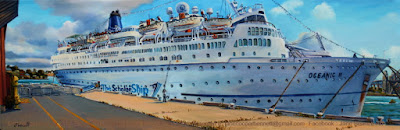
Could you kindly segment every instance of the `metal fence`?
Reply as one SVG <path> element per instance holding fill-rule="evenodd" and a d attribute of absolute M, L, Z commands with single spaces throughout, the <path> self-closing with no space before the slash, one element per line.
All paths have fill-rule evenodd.
<path fill-rule="evenodd" d="M 20 96 L 20 97 L 24 97 L 41 96 L 48 96 L 52 95 L 55 96 L 63 94 L 79 94 L 81 93 L 81 89 L 80 88 L 70 87 L 66 87 L 54 85 L 47 85 L 43 86 L 39 85 L 26 85 L 22 87 L 18 87 L 18 92 Z"/>

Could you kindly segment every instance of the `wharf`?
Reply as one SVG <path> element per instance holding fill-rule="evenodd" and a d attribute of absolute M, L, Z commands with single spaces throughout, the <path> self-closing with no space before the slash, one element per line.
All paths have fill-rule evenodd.
<path fill-rule="evenodd" d="M 373 123 L 369 123 L 345 120 L 338 120 L 320 119 L 291 116 L 279 116 L 272 114 L 267 114 L 263 112 L 240 109 L 227 109 L 219 107 L 200 105 L 189 102 L 185 103 L 173 102 L 162 103 L 157 100 L 120 94 L 106 93 L 94 91 L 80 94 L 81 97 L 130 110 L 143 113 L 152 116 L 184 124 L 205 128 L 228 129 L 294 129 L 298 128 L 317 129 L 350 129 L 348 128 L 357 129 L 400 129 L 400 126 L 388 125 L 381 125 Z"/>

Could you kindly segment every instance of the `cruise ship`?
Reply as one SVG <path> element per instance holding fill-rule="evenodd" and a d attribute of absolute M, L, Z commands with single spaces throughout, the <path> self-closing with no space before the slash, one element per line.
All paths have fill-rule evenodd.
<path fill-rule="evenodd" d="M 162 101 L 167 101 L 175 99 L 192 101 L 196 103 L 211 102 L 233 104 L 237 106 L 244 106 L 267 109 L 271 108 L 315 114 L 324 109 L 325 114 L 349 116 L 360 116 L 367 90 L 371 83 L 389 63 L 389 60 L 374 58 L 340 57 L 332 57 L 324 48 L 320 39 L 321 50 L 312 50 L 287 43 L 279 29 L 269 22 L 265 14 L 265 10 L 261 4 L 257 4 L 247 7 L 235 1 L 228 3 L 234 14 L 223 16 L 219 14 L 215 15 L 212 8 L 200 9 L 196 6 L 190 8 L 188 4 L 184 2 L 178 3 L 175 8 L 176 16 L 172 7 L 167 7 L 168 20 L 164 21 L 159 17 L 147 19 L 134 26 L 123 27 L 121 23 L 121 13 L 117 10 L 110 13 L 108 30 L 101 32 L 97 32 L 84 35 L 77 35 L 71 36 L 60 42 L 56 54 L 51 57 L 51 62 L 58 78 L 63 85 L 83 87 L 83 91 L 98 89 L 105 91 L 112 91 L 156 98 Z"/>

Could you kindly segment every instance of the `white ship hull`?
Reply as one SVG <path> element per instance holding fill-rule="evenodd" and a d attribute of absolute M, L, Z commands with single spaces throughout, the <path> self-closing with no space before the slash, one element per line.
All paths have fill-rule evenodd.
<path fill-rule="evenodd" d="M 180 64 L 166 65 L 113 67 L 101 68 L 57 70 L 57 75 L 63 84 L 82 86 L 91 86 L 100 81 L 102 91 L 118 91 L 136 94 L 139 96 L 148 96 L 155 97 L 161 100 L 163 96 L 162 89 L 165 83 L 166 95 L 168 99 L 179 99 L 195 101 L 196 103 L 209 102 L 213 102 L 234 103 L 239 106 L 249 106 L 261 108 L 269 108 L 274 104 L 295 73 L 302 63 L 302 59 L 296 59 L 297 62 L 293 62 L 294 59 L 287 59 L 287 62 L 270 62 L 270 59 L 264 58 L 237 58 L 225 63 Z M 325 113 L 330 114 L 352 116 L 360 116 L 363 107 L 365 94 L 368 88 L 362 87 L 366 76 L 369 76 L 368 86 L 378 75 L 380 71 L 375 64 L 377 61 L 381 67 L 387 67 L 388 61 L 376 59 L 340 58 L 308 58 L 309 62 L 305 62 L 304 69 L 301 69 L 287 90 L 283 95 L 282 102 L 279 102 L 276 108 L 281 109 L 315 114 L 321 110 L 334 95 L 344 83 L 355 71 L 363 60 L 365 63 L 334 100 Z"/>

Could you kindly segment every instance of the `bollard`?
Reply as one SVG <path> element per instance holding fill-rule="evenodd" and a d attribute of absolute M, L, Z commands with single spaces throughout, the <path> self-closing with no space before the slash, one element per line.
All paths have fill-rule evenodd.
<path fill-rule="evenodd" d="M 382 116 L 378 116 L 377 118 L 377 122 L 375 123 L 380 124 L 385 124 L 384 119 L 384 117 Z"/>

